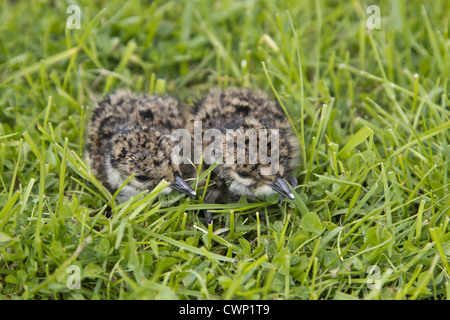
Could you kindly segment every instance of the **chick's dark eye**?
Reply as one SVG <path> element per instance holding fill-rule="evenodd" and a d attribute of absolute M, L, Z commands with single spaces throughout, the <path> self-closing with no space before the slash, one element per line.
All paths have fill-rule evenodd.
<path fill-rule="evenodd" d="M 237 172 L 238 176 L 240 176 L 242 178 L 249 178 L 250 176 L 251 175 L 247 172 L 243 171 L 239 171 Z"/>
<path fill-rule="evenodd" d="M 138 175 L 134 177 L 140 182 L 145 182 L 149 180 L 149 177 L 144 175 Z"/>

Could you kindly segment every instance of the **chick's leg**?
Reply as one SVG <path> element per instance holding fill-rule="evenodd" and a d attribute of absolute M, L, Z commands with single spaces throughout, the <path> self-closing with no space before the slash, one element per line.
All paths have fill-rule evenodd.
<path fill-rule="evenodd" d="M 286 179 L 289 184 L 294 188 L 296 188 L 298 185 L 298 181 L 296 177 L 294 176 L 288 176 Z"/>
<path fill-rule="evenodd" d="M 211 204 L 215 203 L 221 198 L 222 194 L 221 189 L 216 185 L 210 185 L 212 186 L 208 186 L 207 192 L 204 200 L 203 203 L 207 204 Z M 203 210 L 205 217 L 207 225 L 212 224 L 212 213 L 208 210 Z"/>

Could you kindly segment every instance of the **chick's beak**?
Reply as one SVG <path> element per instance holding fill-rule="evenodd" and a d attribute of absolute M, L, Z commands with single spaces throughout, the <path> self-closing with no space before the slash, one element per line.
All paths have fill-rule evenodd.
<path fill-rule="evenodd" d="M 190 196 L 195 197 L 196 195 L 195 191 L 193 191 L 190 187 L 183 179 L 176 175 L 175 180 L 170 186 L 173 189 L 186 194 Z"/>
<path fill-rule="evenodd" d="M 294 200 L 294 196 L 289 187 L 287 183 L 281 178 L 277 178 L 270 186 L 270 187 L 283 196 L 291 200 Z"/>

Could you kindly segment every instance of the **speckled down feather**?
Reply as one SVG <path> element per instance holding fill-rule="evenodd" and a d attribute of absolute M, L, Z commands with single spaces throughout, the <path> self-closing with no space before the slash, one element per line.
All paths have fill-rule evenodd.
<path fill-rule="evenodd" d="M 163 179 L 170 183 L 175 183 L 176 177 L 181 175 L 179 168 L 172 160 L 172 152 L 175 145 L 170 138 L 171 130 L 186 126 L 186 119 L 180 103 L 175 98 L 144 95 L 139 95 L 129 91 L 121 90 L 107 96 L 97 104 L 92 113 L 88 129 L 88 155 L 92 173 L 113 193 L 134 173 L 135 177 L 122 189 L 118 196 L 118 201 L 123 201 L 143 191 L 152 189 Z M 164 192 L 169 192 L 171 188 L 167 188 Z"/>

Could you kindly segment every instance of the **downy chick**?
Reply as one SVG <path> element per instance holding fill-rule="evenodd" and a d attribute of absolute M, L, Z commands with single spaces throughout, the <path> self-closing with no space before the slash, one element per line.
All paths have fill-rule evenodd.
<path fill-rule="evenodd" d="M 172 154 L 175 145 L 170 138 L 171 130 L 185 126 L 186 121 L 181 106 L 175 98 L 167 97 L 140 95 L 124 90 L 120 90 L 107 96 L 97 104 L 93 111 L 88 128 L 88 156 L 93 174 L 101 181 L 110 192 L 115 193 L 124 182 L 133 174 L 136 174 L 119 193 L 117 197 L 118 201 L 122 202 L 146 190 L 151 190 L 163 179 L 170 183 L 170 187 L 164 188 L 163 193 L 168 193 L 173 189 L 193 196 L 197 195 L 182 178 L 179 166 L 173 161 Z"/>
<path fill-rule="evenodd" d="M 292 174 L 299 164 L 299 143 L 286 116 L 280 106 L 262 92 L 245 89 L 230 88 L 226 90 L 214 89 L 195 104 L 192 130 L 199 132 L 201 125 L 202 138 L 209 129 L 218 129 L 222 134 L 223 153 L 224 161 L 212 171 L 211 176 L 212 185 L 208 187 L 205 203 L 234 200 L 242 196 L 257 198 L 274 193 L 278 193 L 282 196 L 291 199 L 295 199 L 286 181 L 287 179 L 294 188 L 297 184 L 297 180 Z M 239 152 L 239 138 L 234 141 L 234 153 L 226 154 L 226 144 L 231 142 L 227 135 L 227 131 L 233 131 L 235 136 L 240 136 L 244 142 L 244 154 Z M 274 160 L 279 164 L 269 163 L 261 158 L 260 148 L 266 148 L 269 160 Z M 202 139 L 202 152 L 205 160 L 208 160 L 207 146 L 212 142 Z M 230 155 L 234 156 L 234 164 L 227 163 L 226 158 Z M 254 156 L 257 149 L 256 157 L 252 161 L 249 155 L 252 150 Z M 211 215 L 206 213 L 207 222 L 211 223 Z M 273 128 L 278 135 L 271 135 Z M 257 136 L 248 135 L 252 130 Z M 266 140 L 262 139 L 265 134 Z M 209 164 L 205 164 L 206 169 Z"/>

